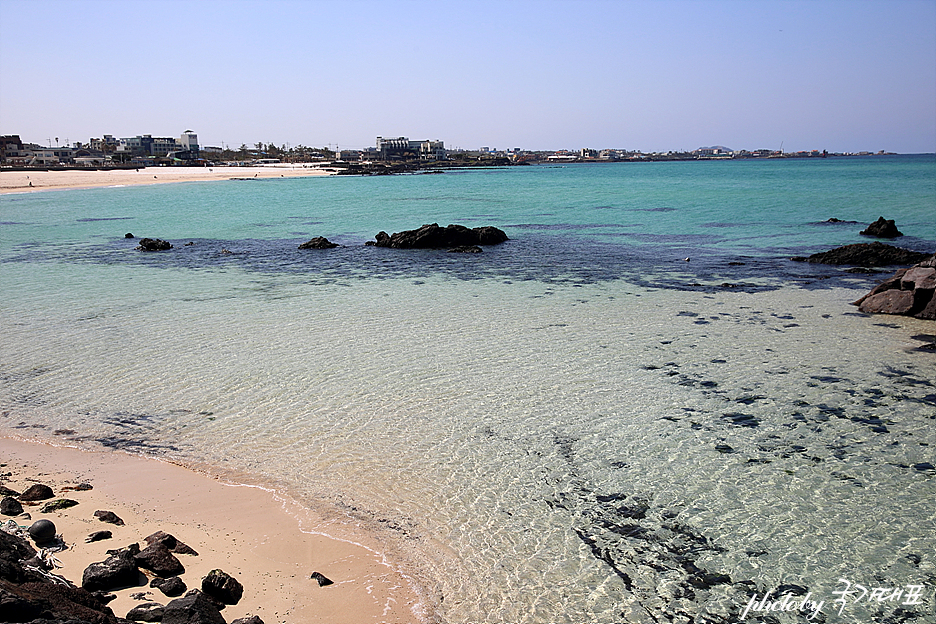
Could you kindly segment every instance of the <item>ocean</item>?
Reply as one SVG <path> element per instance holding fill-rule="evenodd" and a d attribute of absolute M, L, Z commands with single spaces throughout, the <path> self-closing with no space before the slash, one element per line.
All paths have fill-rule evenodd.
<path fill-rule="evenodd" d="M 0 195 L 0 433 L 92 448 L 106 447 L 180 461 L 233 479 L 277 488 L 321 514 L 325 533 L 372 536 L 424 589 L 436 621 L 444 623 L 936 622 L 936 353 L 921 347 L 936 339 L 936 324 L 904 317 L 863 315 L 851 303 L 895 269 L 869 274 L 789 259 L 868 239 L 858 232 L 882 215 L 905 234 L 892 243 L 919 251 L 936 252 L 936 155 L 785 160 L 586 164 L 454 171 L 431 175 L 257 179 Z M 390 233 L 431 223 L 501 227 L 511 240 L 475 255 L 364 246 L 381 230 Z M 169 252 L 141 253 L 126 233 L 171 241 Z M 318 235 L 342 245 L 332 250 L 298 250 L 297 245 Z"/>

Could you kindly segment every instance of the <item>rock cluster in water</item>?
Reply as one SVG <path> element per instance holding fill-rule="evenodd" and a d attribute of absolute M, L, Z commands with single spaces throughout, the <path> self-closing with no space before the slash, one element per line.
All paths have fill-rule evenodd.
<path fill-rule="evenodd" d="M 374 241 L 368 241 L 366 245 L 404 249 L 418 248 L 425 249 L 440 249 L 470 247 L 480 245 L 495 245 L 508 240 L 507 234 L 498 228 L 491 226 L 478 227 L 470 229 L 463 225 L 451 224 L 443 228 L 436 223 L 424 225 L 417 229 L 399 232 L 389 235 L 383 231 L 377 234 Z"/>
<path fill-rule="evenodd" d="M 867 313 L 879 313 L 905 315 L 928 320 L 936 320 L 936 258 L 936 254 L 910 268 L 900 269 L 890 278 L 881 283 L 866 295 L 855 302 L 860 311 Z"/>

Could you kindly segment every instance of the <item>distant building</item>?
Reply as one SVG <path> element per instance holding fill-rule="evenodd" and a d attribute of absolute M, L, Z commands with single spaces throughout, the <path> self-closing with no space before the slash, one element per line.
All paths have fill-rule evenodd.
<path fill-rule="evenodd" d="M 179 142 L 181 149 L 198 153 L 199 149 L 197 135 L 190 130 L 186 130 L 181 136 Z"/>
<path fill-rule="evenodd" d="M 386 138 L 378 136 L 376 140 L 376 149 L 382 159 L 387 160 L 403 160 L 416 158 L 424 161 L 443 160 L 447 157 L 443 142 L 439 140 L 412 141 L 406 137 Z"/>
<path fill-rule="evenodd" d="M 24 147 L 19 135 L 6 135 L 0 137 L 0 162 L 8 163 L 12 163 L 24 157 Z"/>

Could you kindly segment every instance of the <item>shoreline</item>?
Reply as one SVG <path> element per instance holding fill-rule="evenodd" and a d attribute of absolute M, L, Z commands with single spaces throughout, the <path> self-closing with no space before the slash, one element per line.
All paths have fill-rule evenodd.
<path fill-rule="evenodd" d="M 238 579 L 245 589 L 242 600 L 222 611 L 226 621 L 257 614 L 265 623 L 303 624 L 316 622 L 417 624 L 431 621 L 426 604 L 414 579 L 388 560 L 375 544 L 365 545 L 362 540 L 338 538 L 319 530 L 322 523 L 307 509 L 273 491 L 253 485 L 234 484 L 161 460 L 111 451 L 93 451 L 4 436 L 0 440 L 3 475 L 0 484 L 20 492 L 36 482 L 50 486 L 58 498 L 78 500 L 78 506 L 41 514 L 41 505 L 23 505 L 26 516 L 0 516 L 3 522 L 12 519 L 23 527 L 43 517 L 52 521 L 69 548 L 56 554 L 63 567 L 53 571 L 80 586 L 83 571 L 89 564 L 107 559 L 106 551 L 138 543 L 145 548 L 144 537 L 163 530 L 195 549 L 199 555 L 179 555 L 186 570 L 181 576 L 189 590 L 199 588 L 208 571 L 218 568 Z M 150 587 L 146 584 L 113 591 L 118 597 L 107 605 L 121 618 L 132 608 L 151 600 L 165 605 L 173 599 Z M 125 521 L 124 527 L 103 523 L 92 515 L 98 510 L 112 511 Z M 85 537 L 98 530 L 111 530 L 114 538 L 86 544 Z M 310 575 L 317 571 L 335 583 L 322 588 Z M 90 483 L 93 489 L 82 491 L 62 489 L 82 483 Z M 142 600 L 131 595 L 146 591 Z"/>
<path fill-rule="evenodd" d="M 281 166 L 229 167 L 154 167 L 134 169 L 41 171 L 3 171 L 0 175 L 0 194 L 25 193 L 56 190 L 132 186 L 185 182 L 202 182 L 249 178 L 262 179 L 329 176 L 336 173 L 315 167 L 296 165 Z"/>

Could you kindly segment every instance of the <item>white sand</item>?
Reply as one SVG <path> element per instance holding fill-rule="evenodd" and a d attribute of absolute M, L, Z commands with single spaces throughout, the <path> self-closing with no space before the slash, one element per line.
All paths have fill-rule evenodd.
<path fill-rule="evenodd" d="M 186 568 L 182 577 L 189 589 L 200 588 L 202 578 L 217 567 L 237 578 L 245 588 L 240 603 L 223 609 L 226 621 L 257 614 L 266 624 L 343 623 L 412 623 L 432 621 L 414 581 L 385 558 L 376 548 L 315 533 L 316 521 L 307 510 L 262 488 L 230 485 L 173 464 L 114 452 L 92 452 L 0 438 L 0 472 L 13 474 L 0 480 L 4 485 L 21 493 L 35 481 L 51 486 L 57 498 L 75 499 L 80 505 L 57 512 L 40 514 L 41 503 L 23 507 L 32 518 L 14 517 L 24 527 L 41 518 L 51 519 L 70 548 L 57 554 L 64 567 L 56 571 L 79 586 L 83 570 L 90 563 L 107 559 L 106 550 L 125 547 L 135 541 L 145 548 L 145 537 L 161 529 L 197 550 L 199 556 L 177 555 Z M 148 591 L 147 599 L 166 605 L 171 599 L 147 585 L 115 591 L 119 598 L 108 604 L 119 618 L 140 602 L 130 594 Z M 102 522 L 92 515 L 98 510 L 111 510 L 127 523 L 123 527 Z M 97 530 L 111 530 L 114 538 L 88 544 L 84 538 Z M 309 575 L 317 571 L 335 582 L 322 588 Z M 66 491 L 63 486 L 92 483 L 90 491 Z"/>
<path fill-rule="evenodd" d="M 126 170 L 96 171 L 69 170 L 63 171 L 0 171 L 0 193 L 26 192 L 74 188 L 84 188 L 197 181 L 227 180 L 233 178 L 268 178 L 318 176 L 331 175 L 335 173 L 309 164 L 252 167 L 152 167 Z"/>

